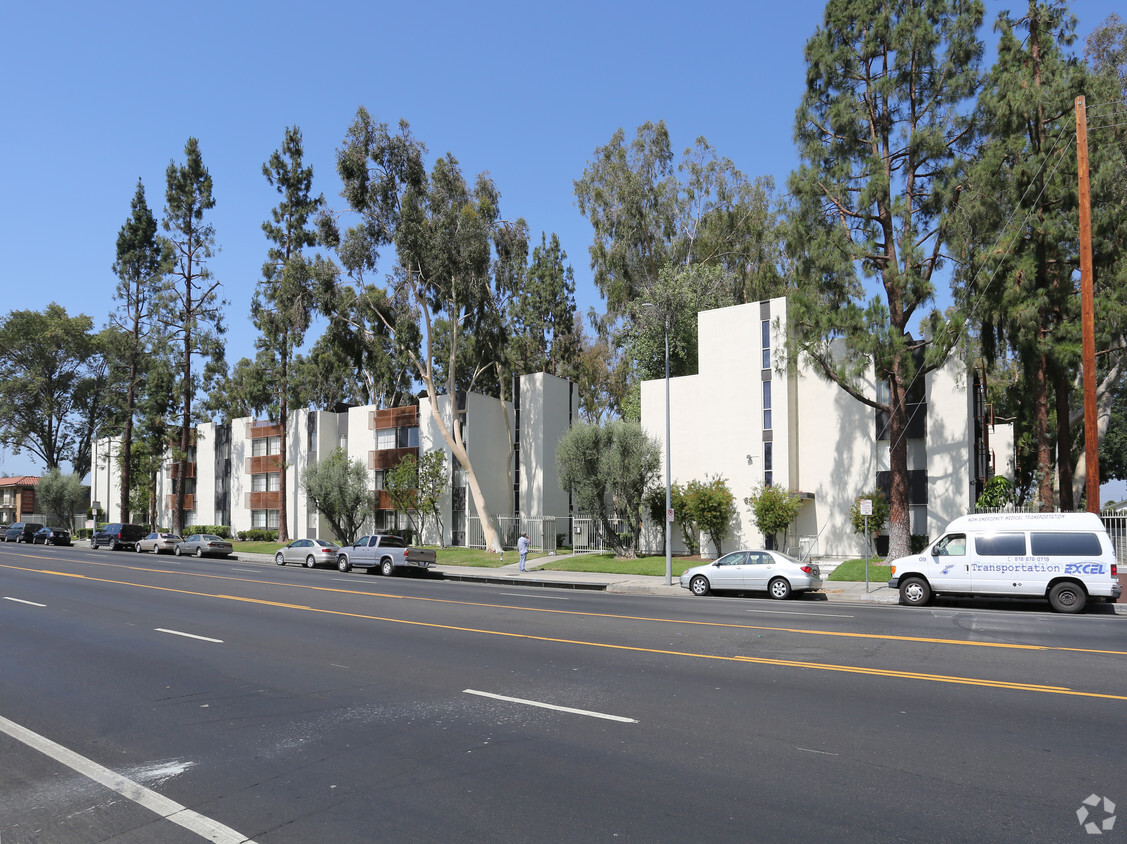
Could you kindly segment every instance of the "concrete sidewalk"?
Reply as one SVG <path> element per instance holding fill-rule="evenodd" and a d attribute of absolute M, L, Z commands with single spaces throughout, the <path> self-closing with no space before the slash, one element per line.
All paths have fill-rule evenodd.
<path fill-rule="evenodd" d="M 666 585 L 664 576 L 627 575 L 609 573 L 542 570 L 535 565 L 559 561 L 561 557 L 538 558 L 529 564 L 525 573 L 519 572 L 517 562 L 498 567 L 482 567 L 438 565 L 428 570 L 429 576 L 447 580 L 530 588 L 547 588 L 598 591 L 621 594 L 656 595 L 671 597 L 692 597 L 688 590 L 680 586 L 678 576 L 673 576 L 672 585 Z M 821 590 L 796 596 L 800 600 L 897 605 L 899 600 L 898 592 L 890 588 L 882 581 L 869 583 L 825 580 L 835 567 L 831 564 L 822 564 L 824 585 Z M 250 562 L 273 563 L 273 556 L 265 554 L 237 554 L 238 559 Z M 1109 606 L 1113 613 L 1127 615 L 1127 602 Z M 979 598 L 965 600 L 990 603 L 990 599 Z"/>

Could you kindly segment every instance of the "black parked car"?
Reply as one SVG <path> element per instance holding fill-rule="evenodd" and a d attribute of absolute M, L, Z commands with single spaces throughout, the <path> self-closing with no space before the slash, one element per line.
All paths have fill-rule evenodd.
<path fill-rule="evenodd" d="M 140 525 L 122 523 L 109 523 L 100 528 L 91 538 L 91 547 L 95 549 L 106 545 L 112 550 L 126 549 L 134 550 L 137 542 L 146 537 L 148 531 Z"/>
<path fill-rule="evenodd" d="M 40 523 L 24 522 L 20 522 L 12 525 L 5 533 L 5 542 L 28 543 L 33 542 L 35 534 L 44 526 Z"/>
<path fill-rule="evenodd" d="M 72 546 L 70 534 L 66 529 L 55 527 L 45 527 L 37 531 L 33 538 L 33 543 L 38 544 L 62 546 Z"/>

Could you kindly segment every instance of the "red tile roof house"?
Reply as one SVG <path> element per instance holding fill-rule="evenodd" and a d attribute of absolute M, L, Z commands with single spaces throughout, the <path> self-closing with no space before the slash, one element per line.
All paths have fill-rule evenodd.
<path fill-rule="evenodd" d="M 40 479 L 33 476 L 0 478 L 0 524 L 13 524 L 37 513 L 35 491 Z"/>

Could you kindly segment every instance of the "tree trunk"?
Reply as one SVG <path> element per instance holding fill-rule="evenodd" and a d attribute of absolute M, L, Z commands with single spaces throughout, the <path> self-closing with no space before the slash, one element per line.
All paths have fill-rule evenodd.
<path fill-rule="evenodd" d="M 288 423 L 287 384 L 288 371 L 287 362 L 287 353 L 283 350 L 282 359 L 280 410 L 281 441 L 280 456 L 280 505 L 278 535 L 278 541 L 284 543 L 289 541 L 287 512 L 288 508 L 287 486 L 287 458 L 289 438 Z"/>
<path fill-rule="evenodd" d="M 1052 512 L 1054 508 L 1052 460 L 1052 440 L 1050 434 L 1047 389 L 1047 362 L 1045 352 L 1040 352 L 1037 357 L 1033 377 L 1033 396 L 1034 400 L 1033 421 L 1034 440 L 1037 451 L 1037 468 L 1040 475 L 1038 483 L 1039 511 L 1044 512 Z"/>
<path fill-rule="evenodd" d="M 180 440 L 180 448 L 177 461 L 177 487 L 174 516 L 176 533 L 183 536 L 185 527 L 184 521 L 188 456 L 190 440 L 191 406 L 191 334 L 186 332 L 184 342 L 183 385 L 184 390 Z"/>
<path fill-rule="evenodd" d="M 1071 511 L 1076 509 L 1073 494 L 1073 483 L 1071 459 L 1072 440 L 1069 413 L 1069 405 L 1071 385 L 1066 373 L 1058 372 L 1053 375 L 1057 429 L 1056 434 L 1057 466 L 1060 507 L 1062 511 Z"/>

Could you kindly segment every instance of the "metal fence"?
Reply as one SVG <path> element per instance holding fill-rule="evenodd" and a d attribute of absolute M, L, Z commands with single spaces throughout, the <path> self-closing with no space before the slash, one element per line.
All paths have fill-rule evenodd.
<path fill-rule="evenodd" d="M 548 553 L 555 553 L 557 549 L 556 516 L 531 517 L 511 516 L 496 516 L 502 549 L 514 549 L 521 532 L 528 534 L 531 549 Z M 480 517 L 470 515 L 467 519 L 467 547 L 485 548 L 486 544 Z"/>
<path fill-rule="evenodd" d="M 592 553 L 610 550 L 611 546 L 607 539 L 607 530 L 601 519 L 586 516 L 572 518 L 572 530 L 571 541 L 573 553 Z M 612 531 L 618 533 L 628 530 L 627 522 L 622 519 L 613 518 L 609 520 Z"/>

